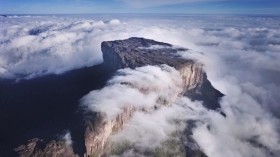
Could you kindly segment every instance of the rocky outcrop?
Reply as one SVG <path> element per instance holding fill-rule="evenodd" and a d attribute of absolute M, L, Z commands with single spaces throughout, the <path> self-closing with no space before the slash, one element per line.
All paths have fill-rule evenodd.
<path fill-rule="evenodd" d="M 28 144 L 19 146 L 19 147 L 15 149 L 16 153 L 17 151 L 20 157 L 67 157 L 78 157 L 78 155 L 74 154 L 72 147 L 69 145 L 64 141 L 52 141 L 46 144 L 44 142 L 42 139 L 38 139 L 36 138 L 29 141 L 28 140 Z"/>
<path fill-rule="evenodd" d="M 216 94 L 210 93 L 210 97 L 213 95 L 217 97 L 211 98 L 216 100 L 223 95 L 220 92 L 213 88 L 211 84 L 207 79 L 205 72 L 203 70 L 203 65 L 195 62 L 193 60 L 181 58 L 176 52 L 187 50 L 182 48 L 176 48 L 169 44 L 142 38 L 131 38 L 126 40 L 108 41 L 102 43 L 102 49 L 104 62 L 103 65 L 110 69 L 115 70 L 123 68 L 133 68 L 149 65 L 155 65 L 166 64 L 173 67 L 179 71 L 183 81 L 183 90 L 173 94 L 174 98 L 167 101 L 163 101 L 163 105 L 170 104 L 180 95 L 183 94 L 190 96 L 194 96 L 193 99 L 198 100 L 204 100 L 203 94 L 208 96 L 209 95 L 203 91 L 206 90 Z M 139 110 L 147 110 L 145 109 L 134 108 L 131 106 L 127 106 L 122 113 L 117 116 L 116 119 L 107 119 L 102 117 L 102 114 L 96 114 L 95 120 L 86 122 L 88 125 L 86 130 L 85 139 L 86 139 L 85 143 L 87 151 L 86 156 L 99 156 L 105 153 L 104 151 L 108 137 L 113 133 L 118 131 L 123 128 L 124 124 L 129 121 L 134 111 Z M 217 104 L 209 104 L 214 109 L 220 106 Z M 207 105 L 206 100 L 204 105 Z"/>
<path fill-rule="evenodd" d="M 133 37 L 126 40 L 120 40 L 103 42 L 101 46 L 102 51 L 103 55 L 104 64 L 109 68 L 115 69 L 115 70 L 128 67 L 133 69 L 134 68 L 143 66 L 148 65 L 155 65 L 166 64 L 177 69 L 185 66 L 186 65 L 190 65 L 194 63 L 192 60 L 187 60 L 180 57 L 177 53 L 178 51 L 182 51 L 187 49 L 179 48 L 175 48 L 171 45 L 166 43 L 159 42 L 152 40 L 141 38 L 137 38 Z"/>

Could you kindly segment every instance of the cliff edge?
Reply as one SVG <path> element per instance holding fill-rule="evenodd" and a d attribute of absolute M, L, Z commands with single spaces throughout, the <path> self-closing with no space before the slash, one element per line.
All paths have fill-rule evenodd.
<path fill-rule="evenodd" d="M 217 109 L 220 107 L 218 101 L 224 95 L 213 87 L 207 77 L 202 64 L 198 63 L 191 59 L 186 59 L 179 56 L 177 52 L 180 51 L 187 51 L 187 49 L 175 47 L 170 44 L 142 38 L 133 37 L 125 40 L 107 41 L 103 42 L 101 47 L 103 52 L 104 66 L 113 71 L 120 69 L 127 68 L 136 69 L 134 68 L 150 65 L 160 65 L 164 64 L 175 68 L 179 73 L 182 78 L 182 90 L 175 91 L 169 96 L 174 98 L 172 99 L 164 100 L 162 105 L 169 105 L 173 103 L 179 95 L 185 95 L 189 97 L 193 100 L 201 100 L 205 106 L 210 109 Z M 97 112 L 94 119 L 88 121 L 85 136 L 85 143 L 87 152 L 86 156 L 98 156 L 106 154 L 106 144 L 110 135 L 121 130 L 130 119 L 135 111 L 144 110 L 152 110 L 157 108 L 160 106 L 155 106 L 151 108 L 147 109 L 133 107 L 133 105 L 127 105 L 122 112 L 115 119 L 107 119 Z M 197 156 L 203 156 L 201 152 L 196 150 L 187 150 L 188 155 Z"/>

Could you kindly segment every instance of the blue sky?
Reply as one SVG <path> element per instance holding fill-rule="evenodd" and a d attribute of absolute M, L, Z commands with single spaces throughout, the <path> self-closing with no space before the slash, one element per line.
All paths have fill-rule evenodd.
<path fill-rule="evenodd" d="M 280 14 L 280 0 L 43 0 L 0 0 L 0 14 L 44 14 L 67 13 L 182 13 L 205 14 L 211 13 L 214 14 L 226 13 L 227 14 Z"/>

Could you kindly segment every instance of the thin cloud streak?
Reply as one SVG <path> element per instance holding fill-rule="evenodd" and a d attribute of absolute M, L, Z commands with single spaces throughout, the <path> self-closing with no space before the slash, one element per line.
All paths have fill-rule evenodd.
<path fill-rule="evenodd" d="M 228 0 L 119 0 L 122 2 L 132 7 L 139 8 L 156 7 L 160 6 L 164 6 L 178 4 L 183 4 L 196 3 L 207 2 L 211 2 L 226 1 Z"/>

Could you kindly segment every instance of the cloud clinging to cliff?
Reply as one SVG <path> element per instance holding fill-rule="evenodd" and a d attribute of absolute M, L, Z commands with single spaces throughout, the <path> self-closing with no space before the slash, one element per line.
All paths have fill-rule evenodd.
<path fill-rule="evenodd" d="M 62 137 L 61 135 L 61 139 L 65 141 L 65 143 L 69 146 L 71 146 L 73 143 L 71 135 L 71 132 L 70 131 L 66 131 L 66 132 Z"/>
<path fill-rule="evenodd" d="M 162 101 L 167 98 L 166 102 L 167 101 L 174 98 L 175 94 L 180 92 L 182 87 L 182 82 L 180 78 L 179 74 L 174 68 L 164 65 L 158 67 L 154 66 L 147 66 L 134 69 L 136 70 L 128 69 L 123 69 L 118 71 L 117 75 L 108 82 L 107 86 L 100 90 L 92 91 L 81 100 L 82 105 L 92 111 L 103 113 L 106 119 L 111 119 L 115 118 L 119 113 L 120 115 L 127 106 L 131 107 L 135 109 L 145 109 L 154 108 L 157 104 L 158 99 L 162 97 Z"/>

